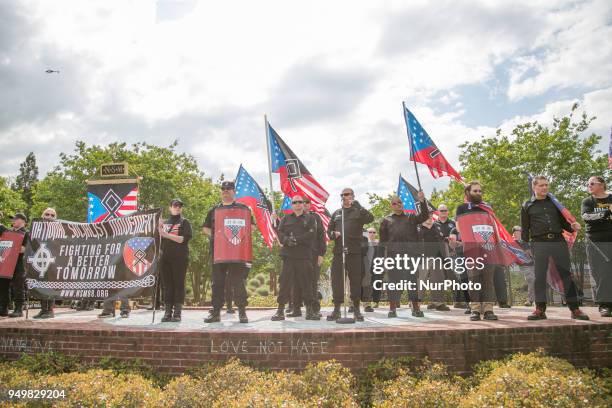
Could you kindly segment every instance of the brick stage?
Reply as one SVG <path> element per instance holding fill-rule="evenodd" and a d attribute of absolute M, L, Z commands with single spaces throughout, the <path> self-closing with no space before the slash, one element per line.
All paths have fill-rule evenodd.
<path fill-rule="evenodd" d="M 36 353 L 44 351 L 55 351 L 93 361 L 108 356 L 124 359 L 139 358 L 162 371 L 175 374 L 206 361 L 217 361 L 237 357 L 256 366 L 275 369 L 303 369 L 308 362 L 335 358 L 351 369 L 359 369 L 384 357 L 411 356 L 418 359 L 426 357 L 445 364 L 455 373 L 469 373 L 473 365 L 481 360 L 496 359 L 515 352 L 529 352 L 541 347 L 549 354 L 564 358 L 581 367 L 612 367 L 612 318 L 600 318 L 595 307 L 582 308 L 592 319 L 588 322 L 570 320 L 567 308 L 551 307 L 547 310 L 548 321 L 530 322 L 525 320 L 531 309 L 523 307 L 495 310 L 501 320 L 494 322 L 470 322 L 463 310 L 453 309 L 449 312 L 425 311 L 425 318 L 412 318 L 409 309 L 401 308 L 396 319 L 388 319 L 384 308 L 365 314 L 367 321 L 348 326 L 325 321 L 306 321 L 302 318 L 289 318 L 282 323 L 268 320 L 275 310 L 248 310 L 250 324 L 238 324 L 237 315 L 222 314 L 222 322 L 209 325 L 203 324 L 206 310 L 185 310 L 182 323 L 160 323 L 163 312 L 156 312 L 156 322 L 151 324 L 152 311 L 135 310 L 128 319 L 114 318 L 102 320 L 95 318 L 99 311 L 77 312 L 66 309 L 57 309 L 55 319 L 40 320 L 0 318 L 0 356 L 14 360 L 22 353 Z M 33 316 L 39 310 L 30 310 Z"/>

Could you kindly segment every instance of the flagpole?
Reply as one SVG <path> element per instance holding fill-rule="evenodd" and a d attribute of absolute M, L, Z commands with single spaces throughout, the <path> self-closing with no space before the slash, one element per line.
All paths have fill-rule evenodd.
<path fill-rule="evenodd" d="M 267 146 L 266 147 L 268 159 L 269 173 L 269 179 L 271 199 L 270 200 L 272 208 L 272 212 L 275 213 L 275 209 L 274 194 L 272 176 L 272 168 L 270 148 L 270 139 L 269 128 L 267 119 L 267 115 L 264 114 L 265 129 Z"/>
<path fill-rule="evenodd" d="M 405 121 L 407 133 L 409 139 L 410 149 L 411 155 L 413 159 L 417 181 L 418 186 L 420 191 L 422 191 L 419 174 L 418 171 L 414 154 L 414 147 L 412 137 L 409 130 L 409 124 L 406 117 L 406 108 L 405 103 L 406 102 L 402 101 L 403 110 L 403 114 Z"/>

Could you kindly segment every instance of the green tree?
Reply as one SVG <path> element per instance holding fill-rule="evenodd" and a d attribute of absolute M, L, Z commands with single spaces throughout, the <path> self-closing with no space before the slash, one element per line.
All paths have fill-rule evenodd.
<path fill-rule="evenodd" d="M 461 173 L 465 180 L 479 180 L 483 186 L 485 201 L 489 202 L 504 225 L 509 226 L 519 223 L 520 217 L 520 205 L 529 198 L 529 188 L 526 174 L 543 175 L 550 179 L 550 189 L 571 212 L 578 218 L 582 199 L 586 196 L 586 182 L 590 176 L 595 174 L 610 177 L 610 171 L 607 167 L 607 157 L 596 149 L 601 137 L 593 133 L 585 135 L 593 118 L 589 118 L 585 112 L 576 116 L 578 105 L 574 105 L 568 115 L 561 118 L 554 118 L 552 125 L 548 127 L 536 122 L 529 122 L 516 126 L 509 135 L 502 134 L 501 130 L 497 131 L 495 136 L 482 138 L 476 142 L 462 144 L 460 158 L 462 169 Z M 452 210 L 463 202 L 463 186 L 452 181 L 447 190 L 436 192 L 432 198 L 433 203 L 446 202 Z"/>
<path fill-rule="evenodd" d="M 0 176 L 0 222 L 6 225 L 10 225 L 9 218 L 16 212 L 24 211 L 26 205 L 18 193 L 9 188 L 7 180 Z"/>
<path fill-rule="evenodd" d="M 30 212 L 33 202 L 32 198 L 33 196 L 33 190 L 38 180 L 39 171 L 36 162 L 35 154 L 31 151 L 27 156 L 24 162 L 21 163 L 19 173 L 14 182 L 11 186 L 12 190 L 20 194 L 22 199 L 26 204 L 25 211 L 26 215 L 30 216 Z"/>

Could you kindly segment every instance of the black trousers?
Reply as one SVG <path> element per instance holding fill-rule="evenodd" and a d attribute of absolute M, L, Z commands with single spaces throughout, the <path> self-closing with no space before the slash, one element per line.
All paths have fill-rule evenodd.
<path fill-rule="evenodd" d="M 459 289 L 455 291 L 455 302 L 464 302 L 469 303 L 470 299 L 469 290 L 461 290 Z M 469 272 L 465 271 L 463 273 L 459 274 L 455 274 L 455 278 L 457 282 L 462 283 L 469 283 L 468 273 Z"/>
<path fill-rule="evenodd" d="M 315 311 L 319 311 L 320 309 L 319 292 L 318 287 L 320 276 L 320 271 L 321 267 L 318 264 L 318 256 L 314 256 L 312 263 L 312 278 L 311 282 L 313 298 L 313 304 Z"/>
<path fill-rule="evenodd" d="M 184 257 L 162 256 L 161 263 L 161 272 L 164 289 L 164 300 L 166 304 L 174 305 L 177 304 L 183 304 L 185 297 L 185 280 L 188 263 L 188 257 Z"/>
<path fill-rule="evenodd" d="M 228 280 L 233 292 L 233 300 L 239 308 L 246 307 L 248 295 L 245 286 L 245 281 L 248 270 L 245 264 L 239 263 L 227 263 L 225 264 L 214 264 L 212 272 L 212 305 L 214 309 L 219 310 L 222 308 L 225 301 L 225 292 L 226 280 Z"/>
<path fill-rule="evenodd" d="M 592 276 L 595 284 L 593 288 L 595 302 L 601 306 L 612 306 L 612 242 L 592 241 L 592 243 L 587 243 L 587 254 Z M 608 262 L 602 255 L 602 252 L 608 258 Z"/>
<path fill-rule="evenodd" d="M 226 279 L 225 284 L 225 303 L 228 309 L 232 306 L 233 300 L 233 293 L 231 284 L 229 279 Z"/>
<path fill-rule="evenodd" d="M 371 273 L 372 293 L 372 301 L 377 303 L 380 302 L 381 296 L 383 291 L 379 289 L 375 289 L 376 287 L 381 288 L 382 286 L 383 278 L 383 274 L 375 274 L 371 269 L 370 271 L 366 271 L 366 273 Z"/>
<path fill-rule="evenodd" d="M 350 298 L 353 302 L 358 301 L 361 299 L 362 266 L 362 257 L 360 253 L 354 254 L 348 253 L 350 254 L 346 254 L 346 271 L 348 276 L 350 287 Z M 342 260 L 342 253 L 334 253 L 331 270 L 331 274 L 333 301 L 334 304 L 342 304 L 344 300 L 344 280 Z"/>
<path fill-rule="evenodd" d="M 505 269 L 503 266 L 496 266 L 494 273 L 494 287 L 497 300 L 500 303 L 508 303 L 508 296 Z"/>
<path fill-rule="evenodd" d="M 27 291 L 26 286 L 26 273 L 24 269 L 16 269 L 12 278 L 11 283 L 13 289 L 13 293 L 15 305 L 21 305 L 25 304 Z"/>
<path fill-rule="evenodd" d="M 565 296 L 569 309 L 573 310 L 578 308 L 577 290 L 570 271 L 571 266 L 569 250 L 565 239 L 561 237 L 553 240 L 533 241 L 532 248 L 534 258 L 535 280 L 535 302 L 540 306 L 545 306 L 547 299 L 546 295 L 547 281 L 547 275 L 549 260 L 554 263 L 562 281 L 565 292 Z"/>
<path fill-rule="evenodd" d="M 0 278 L 0 308 L 8 308 L 10 301 L 10 289 L 11 279 Z"/>
<path fill-rule="evenodd" d="M 313 301 L 312 280 L 313 276 L 311 259 L 293 259 L 284 257 L 282 269 L 279 281 L 279 293 L 277 299 L 278 305 L 284 305 L 291 300 L 293 288 L 300 293 L 301 300 L 307 305 L 311 305 Z M 298 305 L 293 305 L 297 307 Z"/>

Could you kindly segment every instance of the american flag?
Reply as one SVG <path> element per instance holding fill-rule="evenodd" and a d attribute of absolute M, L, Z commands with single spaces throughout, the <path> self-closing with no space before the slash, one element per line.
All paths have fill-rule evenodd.
<path fill-rule="evenodd" d="M 271 217 L 272 211 L 272 206 L 259 185 L 241 165 L 236 178 L 236 201 L 244 204 L 250 207 L 254 215 L 258 227 L 268 247 L 272 248 L 273 244 L 277 237 Z"/>
<path fill-rule="evenodd" d="M 266 129 L 267 129 L 272 172 L 280 174 L 281 190 L 289 197 L 300 195 L 310 198 L 311 202 L 311 209 L 318 214 L 325 214 L 325 204 L 330 194 L 322 187 L 299 159 L 280 137 L 270 124 L 266 122 Z"/>

